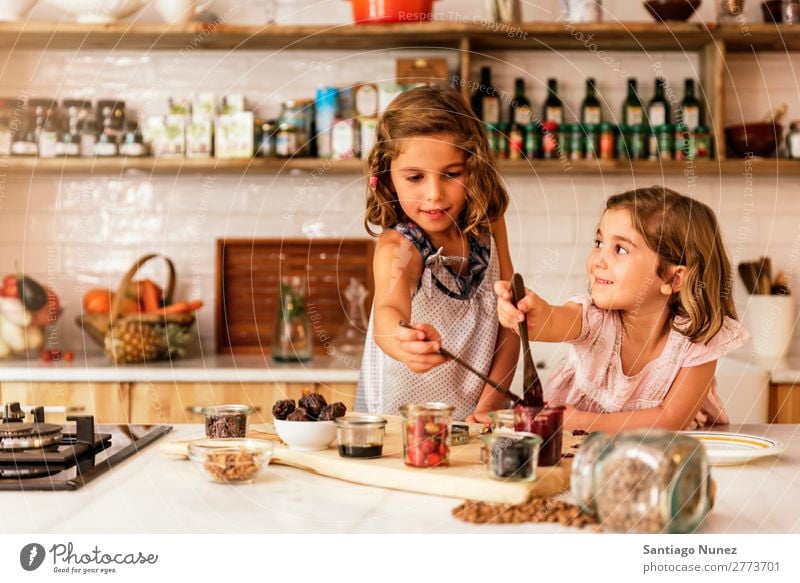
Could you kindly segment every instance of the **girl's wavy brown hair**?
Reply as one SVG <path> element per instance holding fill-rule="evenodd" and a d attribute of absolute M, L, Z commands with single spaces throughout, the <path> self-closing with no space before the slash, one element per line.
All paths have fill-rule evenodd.
<path fill-rule="evenodd" d="M 391 162 L 402 150 L 404 140 L 415 137 L 443 134 L 451 137 L 453 144 L 464 152 L 466 176 L 465 182 L 467 202 L 458 220 L 458 225 L 466 235 L 480 238 L 489 233 L 491 223 L 502 217 L 508 207 L 509 197 L 499 178 L 483 127 L 459 92 L 454 89 L 424 86 L 404 92 L 392 101 L 379 120 L 375 144 L 368 158 L 368 174 L 377 178 L 375 189 L 368 186 L 365 219 L 366 230 L 373 236 L 377 236 L 371 225 L 389 229 L 399 222 L 407 219 L 398 201 L 390 175 Z"/>
<path fill-rule="evenodd" d="M 648 246 L 658 254 L 659 260 L 657 275 L 666 280 L 669 266 L 686 266 L 686 274 L 680 290 L 671 297 L 669 306 L 672 317 L 672 327 L 686 336 L 693 342 L 707 342 L 722 328 L 724 316 L 738 319 L 731 294 L 733 285 L 731 263 L 721 238 L 719 225 L 713 210 L 703 203 L 661 186 L 633 190 L 610 197 L 605 209 L 629 209 L 635 230 L 643 236 Z M 687 318 L 684 322 L 676 322 L 675 316 Z"/>

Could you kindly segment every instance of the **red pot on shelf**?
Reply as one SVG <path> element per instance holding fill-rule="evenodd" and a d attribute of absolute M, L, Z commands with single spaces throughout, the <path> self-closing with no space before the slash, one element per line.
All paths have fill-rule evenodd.
<path fill-rule="evenodd" d="M 392 23 L 413 22 L 433 20 L 432 10 L 433 0 L 352 0 L 354 20 L 357 24 Z"/>

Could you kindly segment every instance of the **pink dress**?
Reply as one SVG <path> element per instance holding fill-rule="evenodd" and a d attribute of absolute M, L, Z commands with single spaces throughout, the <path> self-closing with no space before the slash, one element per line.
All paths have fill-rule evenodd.
<path fill-rule="evenodd" d="M 589 295 L 581 295 L 569 299 L 583 306 L 581 335 L 571 342 L 572 348 L 569 354 L 558 366 L 544 386 L 545 397 L 548 402 L 570 404 L 581 410 L 602 413 L 639 410 L 657 407 L 661 404 L 681 368 L 697 366 L 718 359 L 746 342 L 750 335 L 737 320 L 726 317 L 720 330 L 708 343 L 693 343 L 684 335 L 673 329 L 660 356 L 645 365 L 641 371 L 632 376 L 625 375 L 622 370 L 620 351 L 623 330 L 620 316 L 617 311 L 601 309 L 594 305 Z M 706 425 L 729 423 L 723 404 L 718 395 L 715 379 L 703 405 L 695 420 L 688 429 Z"/>

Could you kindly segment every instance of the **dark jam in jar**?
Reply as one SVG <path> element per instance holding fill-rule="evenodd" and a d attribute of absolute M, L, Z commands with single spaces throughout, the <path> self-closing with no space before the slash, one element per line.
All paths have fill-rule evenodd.
<path fill-rule="evenodd" d="M 543 441 L 539 453 L 538 462 L 540 466 L 553 466 L 559 464 L 561 457 L 563 441 L 563 417 L 564 407 L 546 407 L 535 415 L 535 409 L 528 407 L 515 407 L 515 431 L 533 433 L 540 436 Z"/>
<path fill-rule="evenodd" d="M 378 458 L 382 456 L 382 444 L 376 445 L 361 446 L 353 445 L 339 445 L 338 449 L 340 456 L 344 457 L 368 459 L 369 458 Z"/>

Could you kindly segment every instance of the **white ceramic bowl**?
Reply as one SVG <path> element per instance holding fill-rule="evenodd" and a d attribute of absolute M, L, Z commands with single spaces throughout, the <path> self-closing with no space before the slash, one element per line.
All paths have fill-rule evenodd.
<path fill-rule="evenodd" d="M 76 17 L 77 21 L 83 23 L 94 23 L 101 24 L 110 23 L 131 16 L 140 10 L 152 0 L 47 0 L 50 4 L 59 8 Z"/>
<path fill-rule="evenodd" d="M 39 0 L 2 0 L 0 3 L 0 21 L 7 22 L 20 20 L 26 16 L 37 2 Z"/>
<path fill-rule="evenodd" d="M 336 427 L 334 421 L 288 421 L 275 419 L 274 424 L 277 434 L 290 449 L 301 451 L 319 451 L 327 449 L 336 437 Z"/>

